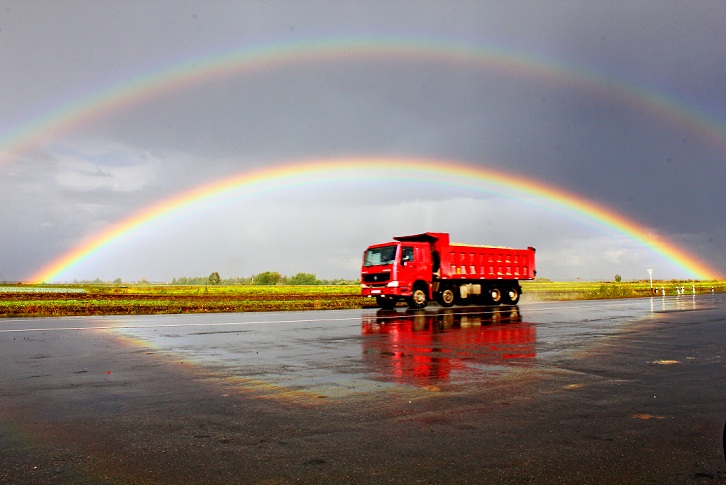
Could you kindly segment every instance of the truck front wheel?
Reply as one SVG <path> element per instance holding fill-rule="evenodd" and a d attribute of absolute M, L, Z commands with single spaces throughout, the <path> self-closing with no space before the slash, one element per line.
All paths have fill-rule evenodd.
<path fill-rule="evenodd" d="M 439 294 L 437 299 L 440 305 L 446 307 L 450 307 L 455 304 L 456 296 L 454 289 L 450 286 L 445 286 Z"/>
<path fill-rule="evenodd" d="M 428 302 L 428 298 L 427 291 L 426 287 L 422 285 L 415 286 L 411 295 L 407 300 L 408 308 L 415 309 L 420 309 L 425 308 Z"/>

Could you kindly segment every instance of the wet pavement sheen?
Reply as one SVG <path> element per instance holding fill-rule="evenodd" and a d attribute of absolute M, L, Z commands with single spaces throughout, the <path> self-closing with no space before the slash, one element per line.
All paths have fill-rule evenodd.
<path fill-rule="evenodd" d="M 0 320 L 0 483 L 422 483 L 726 483 L 723 436 L 726 413 L 726 294 L 643 299 L 544 303 L 523 301 L 519 306 L 373 310 Z"/>

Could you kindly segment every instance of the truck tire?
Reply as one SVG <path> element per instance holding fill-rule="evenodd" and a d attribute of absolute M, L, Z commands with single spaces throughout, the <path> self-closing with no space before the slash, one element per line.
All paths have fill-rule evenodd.
<path fill-rule="evenodd" d="M 505 295 L 505 297 L 506 303 L 513 304 L 517 304 L 520 298 L 520 293 L 518 288 L 516 287 L 510 287 L 507 291 Z"/>
<path fill-rule="evenodd" d="M 498 287 L 494 286 L 490 288 L 489 293 L 489 298 L 490 302 L 494 304 L 500 304 L 503 296 L 501 291 Z"/>
<path fill-rule="evenodd" d="M 394 308 L 396 304 L 396 300 L 389 298 L 380 296 L 376 296 L 376 303 L 379 308 L 384 309 L 390 309 Z"/>
<path fill-rule="evenodd" d="M 437 300 L 441 306 L 446 307 L 450 307 L 454 305 L 456 301 L 456 294 L 453 287 L 449 286 L 445 286 L 438 294 Z"/>
<path fill-rule="evenodd" d="M 425 308 L 428 302 L 428 298 L 427 289 L 424 285 L 416 285 L 413 289 L 411 296 L 407 300 L 407 305 L 412 309 L 421 309 Z"/>

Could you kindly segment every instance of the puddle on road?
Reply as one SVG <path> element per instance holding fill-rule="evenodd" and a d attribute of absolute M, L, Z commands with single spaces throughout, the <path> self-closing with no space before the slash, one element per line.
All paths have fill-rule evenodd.
<path fill-rule="evenodd" d="M 624 301 L 576 302 L 552 304 L 531 304 L 522 306 L 430 308 L 423 310 L 380 310 L 309 312 L 269 315 L 270 321 L 244 321 L 245 315 L 212 315 L 179 325 L 170 331 L 150 325 L 118 327 L 116 331 L 136 342 L 173 356 L 180 361 L 196 364 L 201 372 L 225 380 L 242 391 L 268 397 L 320 400 L 404 388 L 429 395 L 474 382 L 482 384 L 525 376 L 550 367 L 563 356 L 584 352 L 656 313 L 699 309 L 703 304 L 694 299 L 653 298 Z"/>
<path fill-rule="evenodd" d="M 521 320 L 518 307 L 484 308 L 430 309 L 424 312 L 381 312 L 359 311 L 357 319 L 339 318 L 341 312 L 328 312 L 328 321 L 287 318 L 286 323 L 256 322 L 235 327 L 229 322 L 220 322 L 220 329 L 214 326 L 215 315 L 197 325 L 182 324 L 171 330 L 150 325 L 120 326 L 114 330 L 130 341 L 172 356 L 179 362 L 192 363 L 212 378 L 224 380 L 241 390 L 264 398 L 275 397 L 287 400 L 341 398 L 360 393 L 400 390 L 402 385 L 415 393 L 439 392 L 448 381 L 463 382 L 486 375 L 493 377 L 521 369 L 522 362 L 530 366 L 536 354 L 536 327 Z"/>

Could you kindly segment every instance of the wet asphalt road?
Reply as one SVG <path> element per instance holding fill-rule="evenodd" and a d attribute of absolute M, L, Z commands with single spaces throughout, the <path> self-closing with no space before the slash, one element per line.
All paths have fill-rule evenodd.
<path fill-rule="evenodd" d="M 612 301 L 540 303 L 523 301 L 518 307 L 432 307 L 422 311 L 346 311 L 0 320 L 0 483 L 696 483 L 726 483 L 723 436 L 726 413 L 726 294 Z"/>

